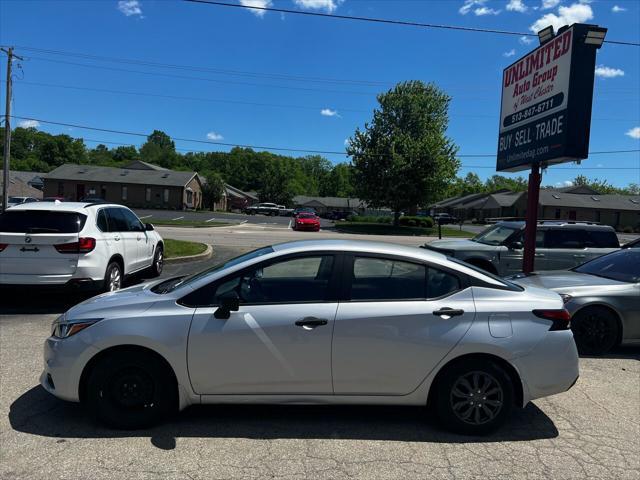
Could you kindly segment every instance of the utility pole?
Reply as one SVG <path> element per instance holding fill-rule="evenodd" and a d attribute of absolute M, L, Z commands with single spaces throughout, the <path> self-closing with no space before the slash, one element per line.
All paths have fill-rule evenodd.
<path fill-rule="evenodd" d="M 10 122 L 11 115 L 12 81 L 12 64 L 13 56 L 21 60 L 23 59 L 13 53 L 13 47 L 9 47 L 8 49 L 0 48 L 0 50 L 7 54 L 7 68 L 6 91 L 5 130 L 4 147 L 3 170 L 3 178 L 2 211 L 4 212 L 8 203 L 10 160 L 11 127 Z"/>

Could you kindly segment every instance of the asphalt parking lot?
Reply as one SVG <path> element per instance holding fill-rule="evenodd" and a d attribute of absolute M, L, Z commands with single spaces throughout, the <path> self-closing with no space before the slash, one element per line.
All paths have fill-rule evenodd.
<path fill-rule="evenodd" d="M 56 315 L 81 298 L 55 294 L 37 295 L 30 291 L 28 296 L 4 295 L 0 307 L 0 479 L 175 479 L 296 478 L 331 479 L 354 478 L 530 479 L 535 478 L 572 479 L 639 479 L 640 473 L 640 347 L 621 347 L 605 358 L 581 358 L 581 378 L 571 391 L 538 401 L 515 413 L 508 425 L 492 436 L 480 438 L 458 436 L 441 431 L 423 408 L 282 406 L 213 406 L 191 407 L 166 424 L 152 429 L 131 432 L 109 430 L 92 423 L 80 406 L 55 399 L 37 385 L 42 363 L 42 344 Z M 162 276 L 190 273 L 241 252 L 237 247 L 216 247 L 216 257 L 206 262 L 168 266 Z"/>

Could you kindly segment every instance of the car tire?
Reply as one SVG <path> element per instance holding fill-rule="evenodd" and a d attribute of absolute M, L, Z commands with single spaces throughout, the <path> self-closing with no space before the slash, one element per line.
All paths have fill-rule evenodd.
<path fill-rule="evenodd" d="M 612 311 L 604 307 L 594 306 L 578 311 L 571 320 L 571 328 L 573 332 L 576 345 L 580 354 L 591 355 L 603 355 L 613 348 L 616 344 L 619 338 L 619 328 L 618 319 Z"/>
<path fill-rule="evenodd" d="M 508 374 L 494 362 L 486 361 L 462 361 L 447 368 L 438 382 L 436 392 L 435 406 L 438 420 L 445 429 L 458 433 L 468 435 L 484 435 L 492 432 L 499 428 L 508 418 L 513 408 L 514 400 L 514 387 Z"/>
<path fill-rule="evenodd" d="M 90 413 L 98 422 L 117 429 L 138 429 L 152 426 L 169 417 L 177 410 L 177 385 L 175 379 L 164 363 L 154 355 L 141 352 L 125 351 L 102 358 L 89 375 L 84 402 Z"/>
<path fill-rule="evenodd" d="M 103 287 L 103 291 L 108 292 L 113 292 L 119 290 L 122 286 L 123 278 L 123 274 L 122 269 L 119 263 L 114 261 L 108 264 L 105 274 Z"/>
<path fill-rule="evenodd" d="M 149 268 L 151 278 L 152 277 L 157 277 L 161 275 L 163 269 L 164 261 L 164 254 L 162 245 L 159 244 L 156 248 L 152 264 Z"/>

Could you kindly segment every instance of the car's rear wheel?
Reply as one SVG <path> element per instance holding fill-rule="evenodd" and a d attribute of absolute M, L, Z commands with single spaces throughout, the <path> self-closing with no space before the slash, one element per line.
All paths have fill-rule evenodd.
<path fill-rule="evenodd" d="M 444 428 L 459 433 L 470 435 L 481 435 L 489 433 L 497 429 L 506 421 L 512 410 L 514 401 L 514 387 L 508 374 L 495 363 L 488 361 L 464 361 L 447 368 L 438 382 L 435 403 L 439 420 Z"/>
<path fill-rule="evenodd" d="M 158 423 L 177 410 L 177 389 L 175 379 L 164 363 L 154 355 L 127 351 L 110 355 L 100 360 L 89 376 L 85 401 L 90 413 L 100 422 L 117 429 L 134 429 L 147 427 Z"/>
<path fill-rule="evenodd" d="M 164 254 L 162 245 L 159 244 L 156 248 L 152 265 L 151 264 L 150 271 L 152 276 L 157 277 L 161 275 L 163 269 L 164 261 Z"/>
<path fill-rule="evenodd" d="M 107 292 L 111 292 L 119 290 L 122 286 L 123 277 L 122 268 L 118 262 L 111 262 L 107 267 L 105 274 L 103 290 Z"/>
<path fill-rule="evenodd" d="M 618 320 L 615 314 L 606 308 L 598 306 L 593 306 L 582 310 L 576 313 L 571 320 L 571 327 L 578 350 L 581 354 L 592 355 L 600 355 L 604 354 L 614 347 L 617 342 L 619 335 L 619 329 Z"/>

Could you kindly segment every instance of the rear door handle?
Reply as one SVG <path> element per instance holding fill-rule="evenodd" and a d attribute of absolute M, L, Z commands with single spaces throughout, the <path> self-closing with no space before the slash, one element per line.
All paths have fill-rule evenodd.
<path fill-rule="evenodd" d="M 546 255 L 542 253 L 537 253 L 536 252 L 535 257 L 543 257 Z"/>
<path fill-rule="evenodd" d="M 302 319 L 295 322 L 295 325 L 305 328 L 306 330 L 310 330 L 315 328 L 319 326 L 327 325 L 329 321 L 325 319 L 321 319 L 314 317 L 306 317 Z"/>
<path fill-rule="evenodd" d="M 586 258 L 586 255 L 573 255 L 574 258 Z"/>
<path fill-rule="evenodd" d="M 457 316 L 460 316 L 464 314 L 464 310 L 460 309 L 454 309 L 446 307 L 439 310 L 433 311 L 433 315 L 446 319 Z"/>
<path fill-rule="evenodd" d="M 120 239 L 120 237 L 116 236 L 114 237 L 114 241 L 119 241 Z"/>

